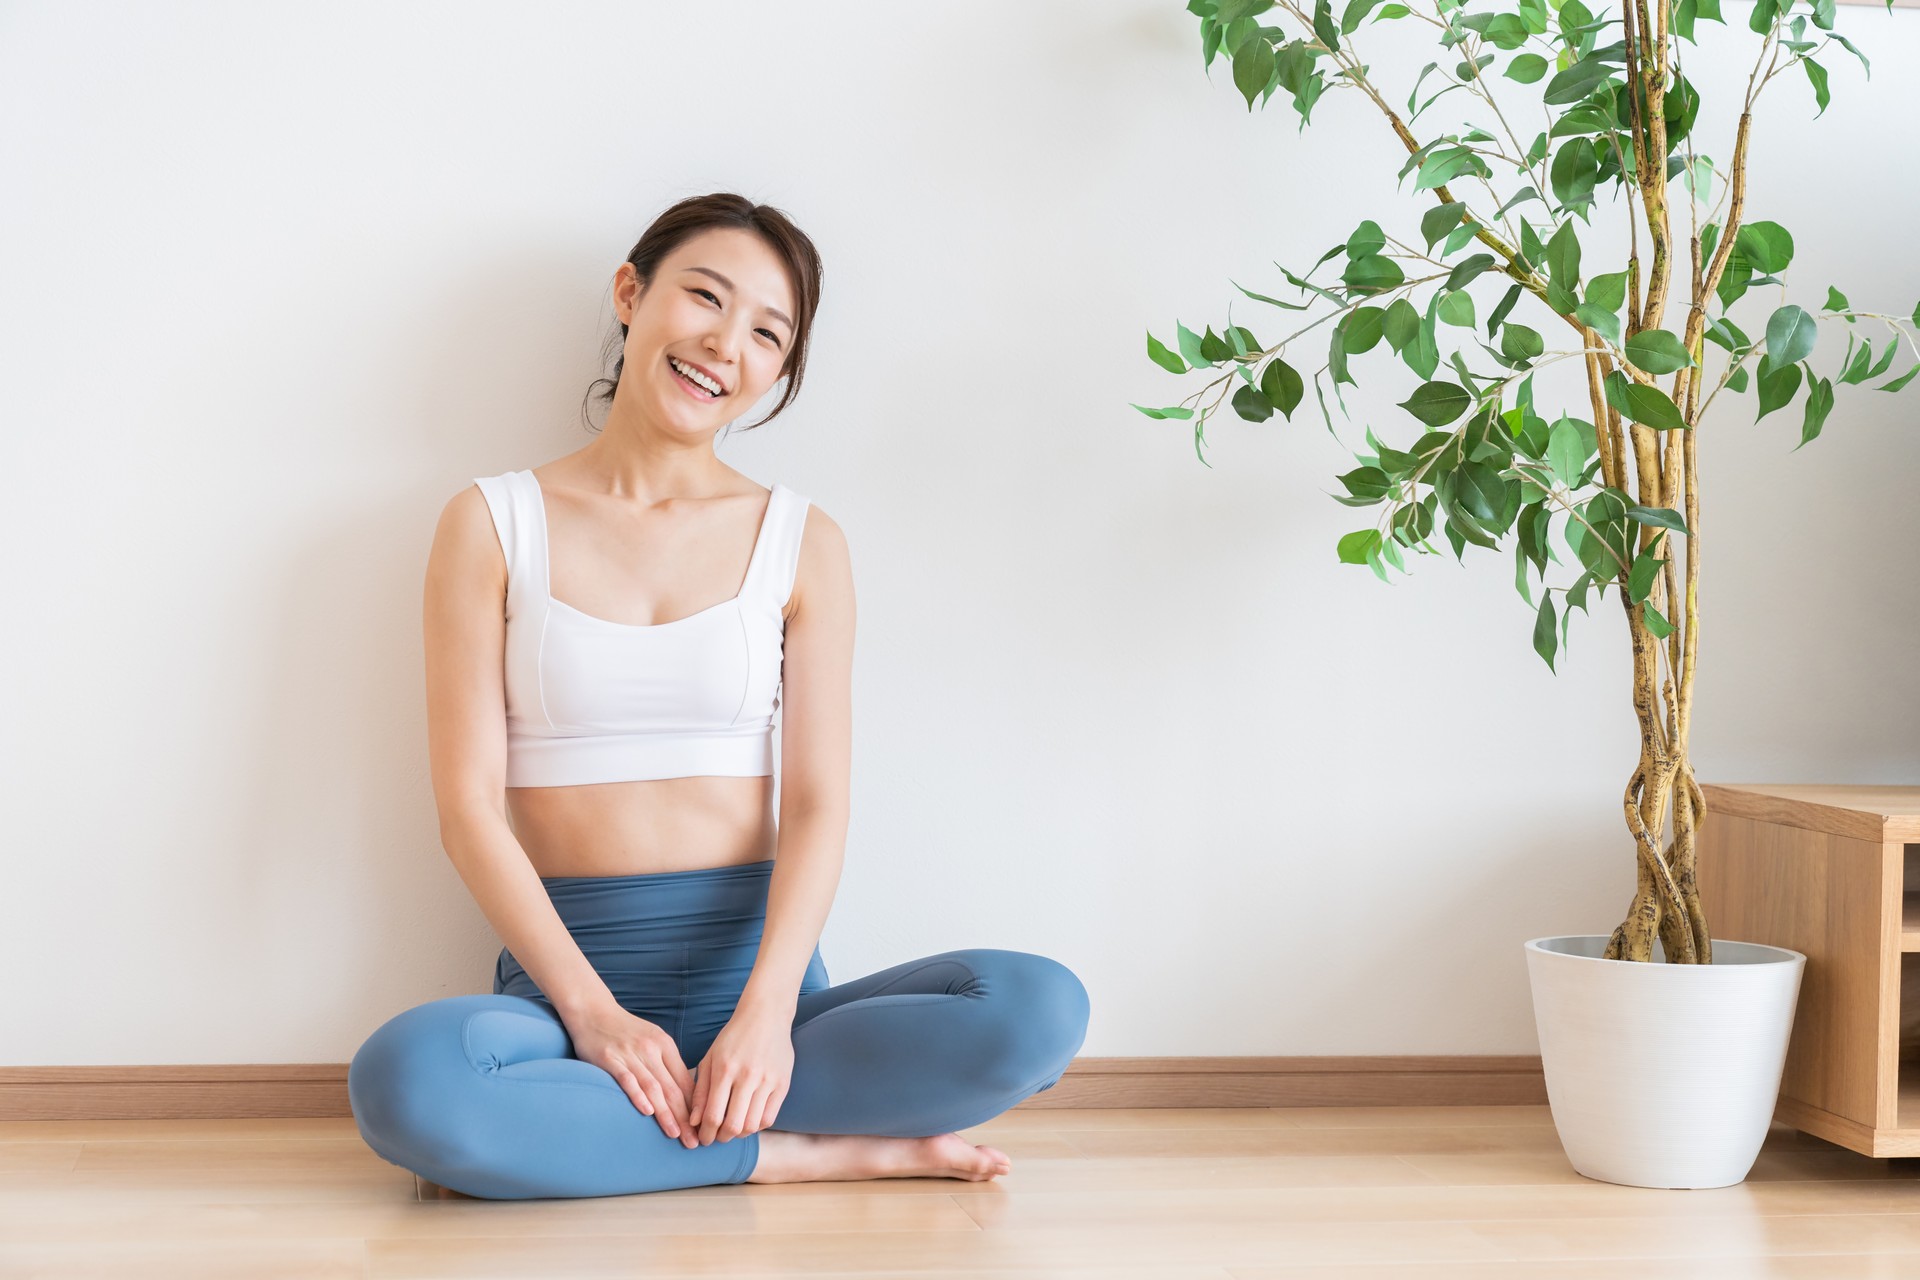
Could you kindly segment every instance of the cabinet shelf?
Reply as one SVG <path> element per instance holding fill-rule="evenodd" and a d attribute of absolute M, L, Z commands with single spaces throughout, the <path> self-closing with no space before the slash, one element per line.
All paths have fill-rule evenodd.
<path fill-rule="evenodd" d="M 1714 938 L 1791 947 L 1807 956 L 1775 1119 L 1875 1158 L 1920 1156 L 1920 787 L 1807 784 L 1703 784 L 1707 813 L 1701 829 L 1697 872 L 1702 904 Z"/>

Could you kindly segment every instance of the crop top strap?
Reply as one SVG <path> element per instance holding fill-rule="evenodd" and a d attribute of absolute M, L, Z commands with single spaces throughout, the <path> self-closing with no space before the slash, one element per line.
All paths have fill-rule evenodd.
<path fill-rule="evenodd" d="M 765 517 L 766 525 L 753 557 L 742 594 L 764 601 L 777 609 L 784 609 L 791 595 L 796 577 L 802 535 L 810 500 L 776 481 L 771 490 L 770 505 Z"/>
<path fill-rule="evenodd" d="M 487 502 L 508 568 L 507 598 L 511 610 L 540 604 L 546 599 L 548 570 L 544 514 L 536 481 L 530 470 L 474 479 Z"/>

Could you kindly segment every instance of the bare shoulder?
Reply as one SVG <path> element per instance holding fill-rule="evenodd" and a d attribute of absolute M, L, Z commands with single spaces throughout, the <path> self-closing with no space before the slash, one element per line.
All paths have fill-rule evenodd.
<path fill-rule="evenodd" d="M 786 613 L 790 620 L 808 599 L 820 606 L 832 607 L 837 600 L 850 609 L 852 600 L 852 575 L 849 547 L 842 527 L 818 505 L 809 503 L 803 526 L 795 582 Z"/>
<path fill-rule="evenodd" d="M 504 587 L 507 575 L 507 559 L 487 500 L 477 484 L 469 483 L 451 496 L 443 506 L 435 532 L 429 563 L 430 576 L 443 574 L 468 584 Z"/>

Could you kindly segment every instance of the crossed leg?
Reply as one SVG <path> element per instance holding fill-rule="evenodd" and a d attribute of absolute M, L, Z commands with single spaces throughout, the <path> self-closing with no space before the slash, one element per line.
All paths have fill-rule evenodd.
<path fill-rule="evenodd" d="M 605 1070 L 574 1057 L 564 1026 L 546 1002 L 509 995 L 470 995 L 438 999 L 402 1012 L 378 1029 L 354 1055 L 348 1091 L 360 1133 L 381 1158 L 465 1194 L 498 1199 L 598 1196 L 747 1181 L 759 1157 L 760 1133 L 688 1149 L 640 1111 Z M 1087 991 L 1070 969 L 1051 958 L 1017 951 L 973 947 L 916 959 L 838 985 L 800 995 L 795 1005 L 793 1077 L 771 1131 L 929 1138 L 983 1122 L 1056 1083 L 1084 1039 L 1089 1010 Z"/>

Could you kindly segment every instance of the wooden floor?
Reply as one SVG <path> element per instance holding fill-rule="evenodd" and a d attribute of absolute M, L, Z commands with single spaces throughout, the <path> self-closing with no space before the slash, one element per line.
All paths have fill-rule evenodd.
<path fill-rule="evenodd" d="M 989 1184 L 940 1179 L 710 1187 L 588 1200 L 483 1201 L 439 1191 L 373 1155 L 348 1119 L 0 1122 L 0 1277 L 508 1277 L 519 1280 L 580 1276 L 1026 1278 L 1030 1280 L 1279 1280 L 1295 1277 L 1415 1280 L 1580 1280 L 1663 1273 L 1703 1280 L 1718 1277 L 1920 1277 L 1920 1161 L 1874 1160 L 1776 1125 L 1748 1181 L 1725 1190 L 1639 1190 L 1584 1179 L 1567 1164 L 1545 1106 L 1421 1108 L 1013 1111 L 966 1134 L 1008 1152 L 1014 1171 Z"/>

